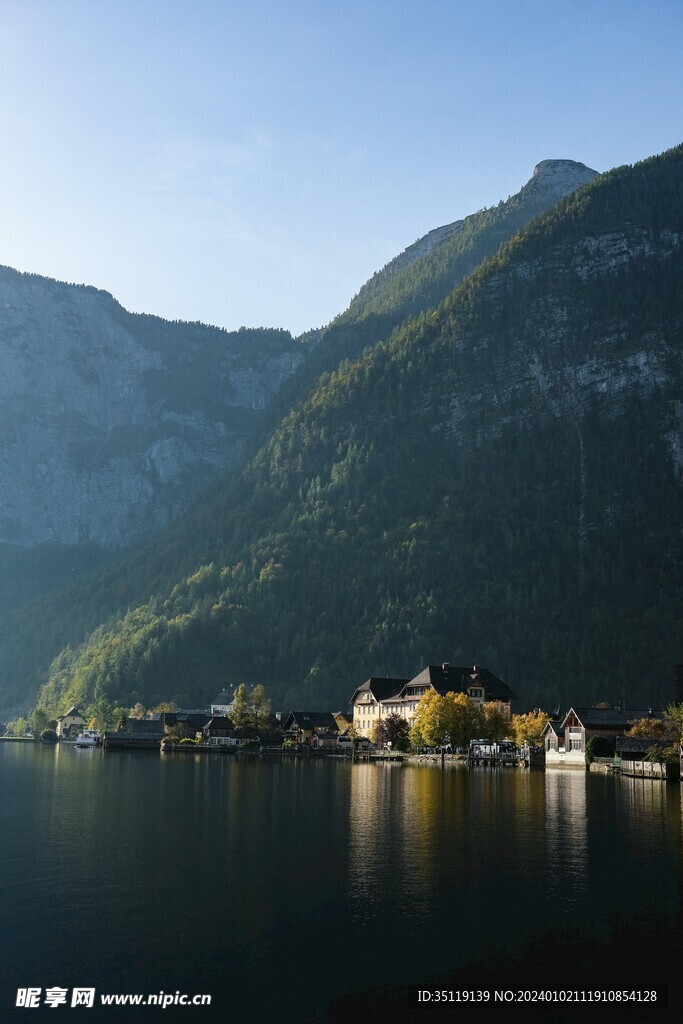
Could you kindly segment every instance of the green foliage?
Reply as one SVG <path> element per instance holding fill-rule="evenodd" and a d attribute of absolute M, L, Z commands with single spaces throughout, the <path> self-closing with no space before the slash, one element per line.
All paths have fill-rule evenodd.
<path fill-rule="evenodd" d="M 22 737 L 26 735 L 29 729 L 29 723 L 24 717 L 20 717 L 15 720 L 7 724 L 6 731 L 7 736 Z"/>
<path fill-rule="evenodd" d="M 266 729 L 271 710 L 271 706 L 265 690 L 262 684 L 257 684 L 253 688 L 249 696 L 249 701 L 251 716 L 251 725 L 258 730 Z"/>
<path fill-rule="evenodd" d="M 111 728 L 115 722 L 114 707 L 104 696 L 100 696 L 87 710 L 85 717 L 89 724 L 89 728 L 101 731 Z"/>
<path fill-rule="evenodd" d="M 47 743 L 53 744 L 58 742 L 58 737 L 56 731 L 53 729 L 45 729 L 40 732 L 40 738 L 42 742 Z"/>
<path fill-rule="evenodd" d="M 128 710 L 125 708 L 120 706 L 114 708 L 112 712 L 112 725 L 115 730 L 119 731 L 125 728 L 128 718 Z"/>
<path fill-rule="evenodd" d="M 230 713 L 230 718 L 235 728 L 243 728 L 248 726 L 251 722 L 251 709 L 247 689 L 245 684 L 241 682 L 235 690 Z"/>
<path fill-rule="evenodd" d="M 164 741 L 175 743 L 195 741 L 195 731 L 183 723 L 177 723 L 172 726 L 165 726 L 165 734 Z"/>
<path fill-rule="evenodd" d="M 54 729 L 56 724 L 55 720 L 50 718 L 40 707 L 35 707 L 29 716 L 29 725 L 34 735 L 42 734 L 44 730 Z"/>
<path fill-rule="evenodd" d="M 679 764 L 680 756 L 680 749 L 678 745 L 668 745 L 656 744 L 649 747 L 646 753 L 646 760 L 652 763 L 661 763 L 675 766 Z"/>
<path fill-rule="evenodd" d="M 683 743 L 683 704 L 679 703 L 671 703 L 666 709 L 664 715 L 664 719 L 671 728 L 679 744 Z"/>
<path fill-rule="evenodd" d="M 585 753 L 586 763 L 589 764 L 593 762 L 596 757 L 610 757 L 614 755 L 615 751 L 615 740 L 602 736 L 592 736 L 586 741 Z"/>

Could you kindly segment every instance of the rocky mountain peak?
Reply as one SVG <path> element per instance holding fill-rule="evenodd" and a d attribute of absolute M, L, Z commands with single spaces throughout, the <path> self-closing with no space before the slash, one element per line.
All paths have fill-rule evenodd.
<path fill-rule="evenodd" d="M 560 197 L 588 183 L 598 176 L 598 172 L 580 162 L 567 159 L 547 159 L 540 162 L 535 166 L 532 177 L 528 185 L 537 190 L 555 194 Z"/>

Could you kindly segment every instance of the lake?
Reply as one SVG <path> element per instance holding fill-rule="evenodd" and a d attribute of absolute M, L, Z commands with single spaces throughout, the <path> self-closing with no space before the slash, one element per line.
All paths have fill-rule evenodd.
<path fill-rule="evenodd" d="M 517 1020 L 515 1006 L 418 1003 L 418 990 L 659 989 L 659 1004 L 621 1003 L 619 1020 L 665 1020 L 679 1004 L 683 966 L 680 932 L 682 845 L 681 786 L 581 772 L 349 763 L 332 759 L 270 759 L 54 748 L 37 744 L 0 743 L 2 935 L 0 1020 L 81 1019 L 105 1022 L 244 1018 L 257 1022 L 326 1022 L 373 1017 L 401 1022 Z M 73 987 L 95 988 L 97 1006 L 102 994 L 210 994 L 212 1006 L 169 1007 L 70 1006 Z M 588 1021 L 614 1019 L 606 1005 L 549 1003 L 524 1006 L 518 1019 Z M 17 988 L 66 989 L 67 1006 L 16 1007 Z"/>

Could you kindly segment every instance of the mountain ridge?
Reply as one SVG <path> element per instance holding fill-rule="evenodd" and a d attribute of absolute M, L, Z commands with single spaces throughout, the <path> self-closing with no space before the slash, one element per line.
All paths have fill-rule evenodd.
<path fill-rule="evenodd" d="M 45 708 L 106 689 L 113 698 L 161 694 L 162 684 L 194 700 L 228 676 L 259 678 L 283 696 L 315 705 L 335 701 L 362 675 L 404 673 L 423 661 L 487 663 L 527 699 L 563 699 L 568 677 L 581 700 L 662 691 L 662 672 L 676 657 L 680 616 L 681 529 L 671 511 L 680 506 L 680 474 L 670 454 L 680 448 L 681 320 L 682 148 L 659 157 L 608 173 L 555 205 L 473 272 L 440 307 L 417 316 L 395 335 L 339 368 L 285 418 L 268 443 L 195 518 L 192 534 L 216 558 L 93 635 L 88 644 L 57 659 L 42 698 Z M 649 500 L 655 484 L 661 504 Z"/>
<path fill-rule="evenodd" d="M 167 523 L 186 505 L 187 494 L 209 482 L 226 465 L 238 458 L 245 442 L 280 383 L 303 358 L 303 348 L 284 331 L 258 329 L 237 332 L 128 312 L 109 293 L 91 286 L 70 285 L 3 267 L 0 271 L 0 394 L 2 401 L 0 467 L 3 489 L 0 511 L 0 543 L 29 546 L 51 541 L 72 545 L 89 542 L 108 548 L 123 547 Z"/>

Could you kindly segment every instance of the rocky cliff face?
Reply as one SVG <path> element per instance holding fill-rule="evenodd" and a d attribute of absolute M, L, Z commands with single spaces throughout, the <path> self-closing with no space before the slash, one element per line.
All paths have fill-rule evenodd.
<path fill-rule="evenodd" d="M 304 350 L 284 331 L 243 331 L 231 333 L 197 324 L 174 323 L 128 313 L 107 293 L 1 268 L 0 279 L 0 542 L 29 546 L 52 540 L 69 545 L 87 541 L 110 547 L 121 547 L 168 523 L 218 473 L 237 458 L 273 394 L 300 363 Z"/>

